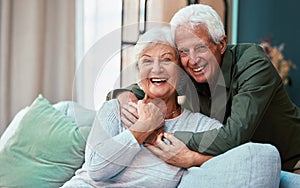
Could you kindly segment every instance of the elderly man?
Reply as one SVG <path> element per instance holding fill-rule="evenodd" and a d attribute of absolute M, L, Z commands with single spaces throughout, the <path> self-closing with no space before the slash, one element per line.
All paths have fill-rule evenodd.
<path fill-rule="evenodd" d="M 218 120 L 224 123 L 222 128 L 203 132 L 175 132 L 171 139 L 177 138 L 187 145 L 190 150 L 209 155 L 218 155 L 244 143 L 249 142 L 269 143 L 275 146 L 280 153 L 283 170 L 299 173 L 300 163 L 300 109 L 291 102 L 280 77 L 261 47 L 254 44 L 247 44 L 227 45 L 223 24 L 219 16 L 211 7 L 204 5 L 192 5 L 179 10 L 173 17 L 170 23 L 173 30 L 173 35 L 180 55 L 182 66 L 192 79 L 197 92 L 196 103 L 194 98 L 189 98 L 188 89 L 186 89 L 187 99 L 191 108 Z M 161 147 L 153 147 L 152 152 L 162 158 L 162 153 L 170 152 L 170 156 L 166 157 L 168 162 L 175 165 L 182 166 L 189 162 L 189 152 L 178 152 L 176 156 L 171 154 L 176 150 L 176 146 L 167 146 Z M 124 105 L 123 111 L 123 122 L 129 126 L 136 118 L 136 110 L 129 105 Z M 143 95 L 136 85 L 130 90 L 138 97 Z M 118 98 L 122 98 L 126 94 L 122 93 Z"/>

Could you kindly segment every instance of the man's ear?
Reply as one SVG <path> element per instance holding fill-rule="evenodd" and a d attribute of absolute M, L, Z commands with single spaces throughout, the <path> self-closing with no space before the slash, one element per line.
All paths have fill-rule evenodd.
<path fill-rule="evenodd" d="M 224 35 L 222 40 L 220 42 L 219 46 L 221 54 L 224 54 L 225 50 L 226 52 L 227 41 L 227 37 L 228 36 Z"/>

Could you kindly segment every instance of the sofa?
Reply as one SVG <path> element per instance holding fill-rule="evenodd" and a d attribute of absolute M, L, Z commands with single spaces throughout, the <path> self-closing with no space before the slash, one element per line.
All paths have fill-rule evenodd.
<path fill-rule="evenodd" d="M 84 155 L 86 140 L 93 122 L 94 118 L 96 112 L 82 107 L 76 103 L 69 101 L 63 101 L 56 104 L 52 105 L 43 96 L 39 95 L 30 106 L 24 108 L 17 113 L 1 137 L 0 144 L 0 187 L 32 188 L 37 187 L 41 188 L 46 187 L 58 187 L 71 178 L 79 167 L 80 168 L 84 161 Z"/>
<path fill-rule="evenodd" d="M 55 104 L 50 104 L 48 100 L 41 95 L 39 95 L 30 106 L 25 107 L 17 113 L 1 137 L 0 142 L 0 187 L 28 187 L 32 188 L 36 187 L 40 188 L 47 187 L 52 188 L 59 187 L 74 176 L 76 170 L 80 168 L 84 161 L 84 154 L 86 142 L 90 129 L 93 123 L 96 111 L 87 109 L 79 105 L 75 102 L 69 101 L 62 101 Z M 281 173 L 280 187 L 300 187 L 300 176 L 285 172 Z"/>

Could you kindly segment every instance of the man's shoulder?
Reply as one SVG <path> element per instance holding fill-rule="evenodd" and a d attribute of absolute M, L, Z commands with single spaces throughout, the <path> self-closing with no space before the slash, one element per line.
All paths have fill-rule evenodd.
<path fill-rule="evenodd" d="M 246 51 L 250 51 L 249 50 L 254 52 L 255 51 L 263 52 L 263 51 L 262 47 L 258 44 L 254 43 L 241 43 L 237 44 L 228 44 L 227 46 L 227 50 L 234 51 L 239 52 L 237 53 L 242 53 Z"/>
<path fill-rule="evenodd" d="M 229 45 L 227 47 L 227 51 L 230 51 L 234 58 L 236 63 L 240 64 L 252 62 L 256 62 L 260 60 L 264 61 L 268 61 L 268 58 L 265 52 L 262 47 L 258 44 L 254 43 L 239 43 L 241 44 Z"/>

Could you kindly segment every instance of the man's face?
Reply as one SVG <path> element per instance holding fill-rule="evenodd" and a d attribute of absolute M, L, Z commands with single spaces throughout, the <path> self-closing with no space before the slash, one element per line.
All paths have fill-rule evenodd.
<path fill-rule="evenodd" d="M 224 45 L 223 41 L 219 44 L 215 44 L 210 37 L 206 28 L 200 25 L 193 29 L 187 26 L 182 26 L 178 27 L 175 33 L 175 41 L 177 45 L 179 52 L 181 60 L 182 65 L 185 70 L 190 76 L 194 78 L 195 81 L 199 83 L 214 82 L 219 74 L 221 59 L 222 61 L 222 53 L 224 53 L 226 46 L 226 40 Z"/>

